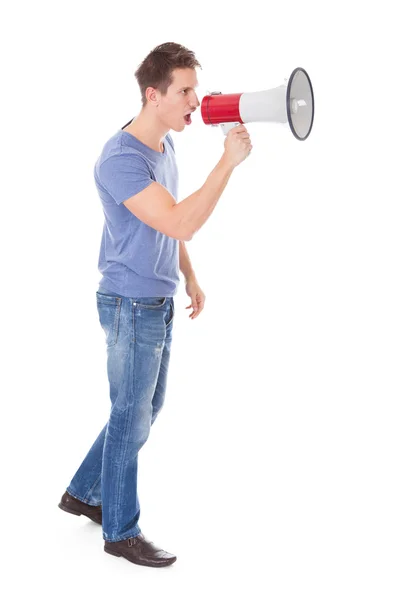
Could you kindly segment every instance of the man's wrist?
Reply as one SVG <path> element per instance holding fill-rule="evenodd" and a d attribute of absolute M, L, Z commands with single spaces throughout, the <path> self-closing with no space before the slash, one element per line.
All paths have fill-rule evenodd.
<path fill-rule="evenodd" d="M 231 160 L 229 159 L 229 155 L 224 151 L 219 162 L 219 163 L 227 174 L 230 175 L 232 174 L 235 168 L 235 164 L 232 164 Z"/>
<path fill-rule="evenodd" d="M 191 280 L 195 280 L 196 278 L 194 271 L 192 271 L 192 272 L 188 274 L 190 275 L 185 276 L 187 275 L 184 276 L 185 280 L 186 283 L 190 281 Z"/>

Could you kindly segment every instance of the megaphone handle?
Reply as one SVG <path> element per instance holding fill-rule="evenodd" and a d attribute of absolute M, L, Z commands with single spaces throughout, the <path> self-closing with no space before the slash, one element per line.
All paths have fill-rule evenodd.
<path fill-rule="evenodd" d="M 241 124 L 242 123 L 236 122 L 229 122 L 227 123 L 220 123 L 222 129 L 225 136 L 226 136 L 231 129 Z"/>

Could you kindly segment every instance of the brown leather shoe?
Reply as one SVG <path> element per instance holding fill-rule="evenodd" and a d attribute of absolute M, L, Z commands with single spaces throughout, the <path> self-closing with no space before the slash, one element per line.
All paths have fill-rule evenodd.
<path fill-rule="evenodd" d="M 58 505 L 61 509 L 72 514 L 79 516 L 82 514 L 98 524 L 102 524 L 102 510 L 101 506 L 92 506 L 79 500 L 72 496 L 66 491 L 63 495 L 59 504 Z"/>
<path fill-rule="evenodd" d="M 129 538 L 118 542 L 113 542 L 105 541 L 104 547 L 104 551 L 115 556 L 126 558 L 129 561 L 140 565 L 152 567 L 161 567 L 168 566 L 175 562 L 177 557 L 157 547 L 151 542 L 145 539 L 144 535 L 141 532 L 138 536 Z"/>

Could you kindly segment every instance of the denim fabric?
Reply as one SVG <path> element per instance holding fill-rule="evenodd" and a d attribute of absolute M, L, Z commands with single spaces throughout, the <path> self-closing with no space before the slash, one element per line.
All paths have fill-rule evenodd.
<path fill-rule="evenodd" d="M 107 367 L 111 404 L 109 420 L 100 433 L 67 488 L 71 495 L 90 505 L 102 505 L 102 523 L 104 540 L 113 542 L 137 536 L 141 531 L 139 525 L 140 507 L 137 490 L 138 452 L 148 438 L 151 428 L 164 403 L 171 346 L 174 310 L 174 297 L 124 297 L 101 288 L 96 292 L 99 321 L 104 332 L 107 356 Z"/>

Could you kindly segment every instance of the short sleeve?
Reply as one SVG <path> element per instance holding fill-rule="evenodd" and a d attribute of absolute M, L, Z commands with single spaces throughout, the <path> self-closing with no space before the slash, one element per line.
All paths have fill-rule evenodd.
<path fill-rule="evenodd" d="M 171 135 L 168 133 L 166 137 L 169 141 L 172 148 L 175 154 L 175 149 L 174 142 Z"/>
<path fill-rule="evenodd" d="M 149 167 L 144 158 L 136 154 L 130 153 L 114 155 L 106 159 L 99 167 L 99 178 L 101 183 L 118 205 L 132 196 L 140 192 L 150 185 L 155 180 L 151 178 L 151 172 Z"/>

